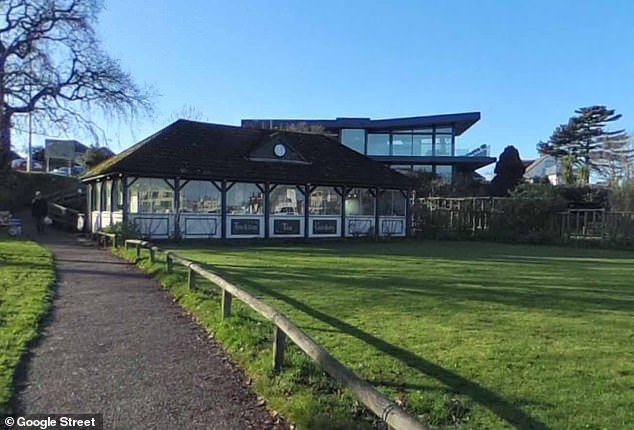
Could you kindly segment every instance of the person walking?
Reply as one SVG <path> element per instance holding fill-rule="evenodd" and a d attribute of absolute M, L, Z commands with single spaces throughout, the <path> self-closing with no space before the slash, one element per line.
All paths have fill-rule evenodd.
<path fill-rule="evenodd" d="M 48 211 L 48 204 L 46 200 L 41 196 L 41 191 L 36 191 L 34 199 L 32 201 L 32 216 L 35 218 L 37 231 L 39 234 L 44 233 L 45 224 L 44 220 L 47 215 Z"/>

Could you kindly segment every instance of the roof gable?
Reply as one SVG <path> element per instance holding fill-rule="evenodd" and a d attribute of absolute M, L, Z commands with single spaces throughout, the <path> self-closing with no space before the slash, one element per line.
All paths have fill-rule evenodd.
<path fill-rule="evenodd" d="M 247 157 L 250 161 L 291 163 L 306 164 L 310 164 L 295 148 L 290 138 L 278 132 L 271 134 L 269 139 L 261 143 L 251 150 Z"/>

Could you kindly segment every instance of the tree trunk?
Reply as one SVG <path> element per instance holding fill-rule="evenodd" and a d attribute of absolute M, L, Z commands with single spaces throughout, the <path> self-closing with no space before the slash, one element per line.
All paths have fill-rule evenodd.
<path fill-rule="evenodd" d="M 11 123 L 10 118 L 5 115 L 0 115 L 0 170 L 4 170 L 9 168 L 11 147 Z"/>

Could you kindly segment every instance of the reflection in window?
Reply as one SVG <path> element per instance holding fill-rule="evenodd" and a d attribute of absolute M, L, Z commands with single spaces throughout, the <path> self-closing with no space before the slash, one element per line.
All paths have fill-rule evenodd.
<path fill-rule="evenodd" d="M 234 183 L 232 187 L 227 191 L 226 201 L 227 199 L 227 213 L 235 215 L 242 214 L 263 214 L 264 197 L 262 192 L 256 184 L 248 183 Z"/>
<path fill-rule="evenodd" d="M 395 170 L 401 173 L 407 174 L 411 173 L 412 167 L 411 165 L 391 165 L 390 167 Z"/>
<path fill-rule="evenodd" d="M 341 196 L 331 187 L 316 187 L 310 195 L 309 215 L 341 215 Z"/>
<path fill-rule="evenodd" d="M 364 154 L 365 150 L 365 129 L 341 129 L 341 143 L 346 146 L 360 153 Z"/>
<path fill-rule="evenodd" d="M 350 190 L 346 196 L 345 204 L 346 216 L 353 215 L 375 215 L 375 199 L 369 189 L 359 188 L 354 188 Z"/>
<path fill-rule="evenodd" d="M 286 185 L 277 185 L 269 194 L 269 211 L 271 214 L 284 215 L 304 215 L 304 195 L 296 186 Z"/>
<path fill-rule="evenodd" d="M 112 194 L 112 180 L 107 180 L 104 184 L 104 209 L 102 209 L 106 212 L 110 212 L 111 210 Z"/>
<path fill-rule="evenodd" d="M 392 134 L 392 155 L 397 156 L 408 156 L 412 155 L 412 146 L 413 142 L 411 134 Z"/>
<path fill-rule="evenodd" d="M 390 135 L 387 133 L 369 133 L 367 139 L 367 155 L 390 155 Z"/>
<path fill-rule="evenodd" d="M 437 132 L 436 136 L 435 155 L 438 156 L 451 156 L 452 137 L 451 134 L 438 134 Z"/>
<path fill-rule="evenodd" d="M 400 190 L 385 190 L 380 193 L 379 202 L 379 215 L 384 216 L 405 216 L 406 198 Z"/>
<path fill-rule="evenodd" d="M 413 134 L 413 155 L 420 156 L 433 156 L 433 134 Z"/>
<path fill-rule="evenodd" d="M 433 172 L 433 168 L 432 165 L 414 165 L 413 168 L 414 172 L 429 172 L 429 173 Z"/>
<path fill-rule="evenodd" d="M 436 173 L 444 183 L 451 183 L 452 181 L 452 175 L 453 171 L 452 166 L 437 165 L 436 168 Z"/>
<path fill-rule="evenodd" d="M 98 181 L 95 185 L 94 190 L 94 199 L 93 210 L 96 211 L 101 211 L 103 198 L 102 197 L 102 183 Z"/>
<path fill-rule="evenodd" d="M 174 211 L 174 193 L 172 189 L 165 180 L 154 178 L 139 178 L 129 186 L 128 191 L 129 213 L 169 213 Z M 169 180 L 171 185 L 174 181 Z"/>
<path fill-rule="evenodd" d="M 184 212 L 201 213 L 213 213 L 217 214 L 221 212 L 221 193 L 217 187 L 211 182 L 207 181 L 194 181 L 189 181 L 181 188 L 180 195 L 180 210 Z"/>
<path fill-rule="evenodd" d="M 123 178 L 118 178 L 114 180 L 114 205 L 113 210 L 118 211 L 123 209 Z"/>

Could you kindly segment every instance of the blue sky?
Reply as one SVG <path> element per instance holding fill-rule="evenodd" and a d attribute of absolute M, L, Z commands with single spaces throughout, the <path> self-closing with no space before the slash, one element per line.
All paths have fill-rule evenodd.
<path fill-rule="evenodd" d="M 206 121 L 238 125 L 241 118 L 332 118 L 344 115 L 379 118 L 473 111 L 481 111 L 483 119 L 458 140 L 460 146 L 474 147 L 487 142 L 497 156 L 507 144 L 517 146 L 523 158 L 536 157 L 535 143 L 548 138 L 555 126 L 566 121 L 577 107 L 603 103 L 623 114 L 619 126 L 634 132 L 634 1 L 618 0 L 607 3 L 595 1 L 318 1 L 173 1 L 105 0 L 106 9 L 101 16 L 99 29 L 106 51 L 117 58 L 138 83 L 152 85 L 158 93 L 156 118 L 138 123 L 132 128 L 107 127 L 112 149 L 120 150 L 166 125 L 169 117 L 189 105 L 201 111 Z"/>

